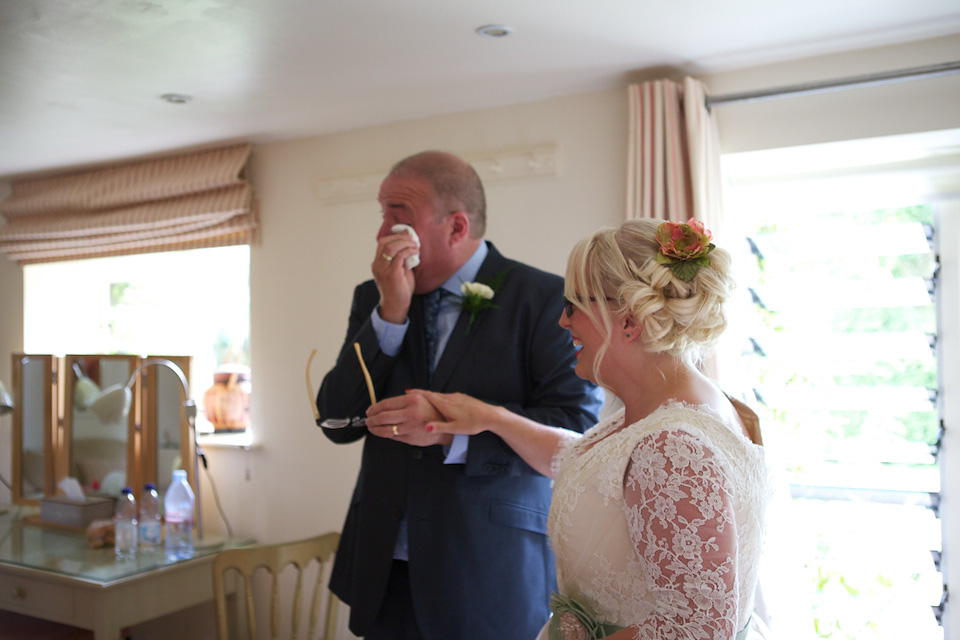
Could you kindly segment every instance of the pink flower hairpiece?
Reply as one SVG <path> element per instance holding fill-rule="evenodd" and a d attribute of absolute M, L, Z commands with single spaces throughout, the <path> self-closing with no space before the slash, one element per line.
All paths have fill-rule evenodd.
<path fill-rule="evenodd" d="M 657 262 L 670 267 L 675 276 L 685 282 L 690 282 L 696 275 L 700 268 L 711 265 L 708 253 L 716 247 L 710 242 L 712 235 L 701 223 L 692 217 L 687 223 L 664 222 L 657 229 L 656 238 L 660 248 L 656 258 Z"/>

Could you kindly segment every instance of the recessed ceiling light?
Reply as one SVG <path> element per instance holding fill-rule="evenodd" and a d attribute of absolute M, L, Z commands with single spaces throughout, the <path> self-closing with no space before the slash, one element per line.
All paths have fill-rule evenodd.
<path fill-rule="evenodd" d="M 505 37 L 513 33 L 513 28 L 505 25 L 493 24 L 478 27 L 475 31 L 480 35 L 486 37 L 497 38 Z"/>
<path fill-rule="evenodd" d="M 192 100 L 192 96 L 184 94 L 171 93 L 167 93 L 160 96 L 162 100 L 171 104 L 186 104 Z"/>

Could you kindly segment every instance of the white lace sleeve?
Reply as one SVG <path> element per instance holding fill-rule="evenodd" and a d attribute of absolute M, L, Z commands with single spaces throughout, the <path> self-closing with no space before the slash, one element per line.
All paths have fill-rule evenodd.
<path fill-rule="evenodd" d="M 583 435 L 579 433 L 570 431 L 562 433 L 562 437 L 558 442 L 551 461 L 551 475 L 554 479 L 558 475 L 560 466 L 564 458 L 574 444 L 578 442 Z"/>
<path fill-rule="evenodd" d="M 738 599 L 736 575 L 737 545 L 730 486 L 712 451 L 691 434 L 681 430 L 667 430 L 644 436 L 633 451 L 624 479 L 624 506 L 631 535 L 648 578 L 648 587 L 656 603 L 651 615 L 637 621 L 637 638 L 732 638 L 736 632 Z"/>

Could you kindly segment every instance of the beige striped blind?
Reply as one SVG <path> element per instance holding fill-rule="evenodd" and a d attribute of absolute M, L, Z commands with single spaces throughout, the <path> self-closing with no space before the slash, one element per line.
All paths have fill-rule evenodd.
<path fill-rule="evenodd" d="M 0 204 L 0 215 L 6 218 L 7 224 L 0 226 L 0 250 L 20 264 L 253 243 L 257 229 L 256 203 L 251 186 L 242 176 L 251 151 L 250 143 L 223 148 L 113 166 L 82 172 L 13 182 L 11 195 Z"/>

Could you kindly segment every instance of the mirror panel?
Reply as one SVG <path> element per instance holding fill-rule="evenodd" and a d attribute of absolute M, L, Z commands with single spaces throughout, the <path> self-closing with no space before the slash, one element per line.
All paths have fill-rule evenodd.
<path fill-rule="evenodd" d="M 12 481 L 11 501 L 16 504 L 38 504 L 44 496 L 55 491 L 54 471 L 55 427 L 58 413 L 57 372 L 57 359 L 50 355 L 12 354 L 12 390 L 14 406 L 12 432 Z"/>
<path fill-rule="evenodd" d="M 163 365 L 149 365 L 143 368 L 141 377 L 142 387 L 140 394 L 142 411 L 141 417 L 143 445 L 142 462 L 142 484 L 153 481 L 162 497 L 171 481 L 173 469 L 182 468 L 187 469 L 188 481 L 196 492 L 197 485 L 194 477 L 193 452 L 193 441 L 183 406 L 187 398 L 179 376 L 171 369 Z M 187 356 L 158 356 L 170 361 L 181 369 L 189 387 L 191 358 Z"/>
<path fill-rule="evenodd" d="M 154 482 L 162 496 L 169 485 L 174 467 L 186 469 L 190 485 L 197 491 L 194 439 L 183 407 L 188 396 L 191 358 L 187 356 L 161 356 L 181 369 L 187 382 L 186 392 L 176 372 L 162 364 L 142 366 L 146 359 L 128 355 L 69 355 L 63 358 L 47 355 L 13 354 L 11 390 L 14 402 L 12 440 L 12 481 L 11 500 L 15 503 L 39 504 L 43 497 L 61 493 L 56 484 L 65 476 L 75 477 L 88 495 L 118 496 L 123 487 L 130 486 L 138 496 L 145 483 Z M 131 405 L 126 417 L 108 418 L 105 424 L 89 407 L 110 388 L 123 389 L 139 366 L 139 371 L 131 389 Z"/>
<path fill-rule="evenodd" d="M 62 446 L 56 461 L 56 481 L 68 475 L 77 478 L 87 495 L 119 496 L 123 486 L 139 487 L 137 460 L 140 446 L 135 428 L 135 416 L 132 408 L 125 417 L 105 423 L 89 410 L 89 405 L 98 394 L 114 386 L 122 388 L 134 372 L 138 361 L 137 356 L 123 355 L 67 355 L 64 364 L 64 380 Z M 90 387 L 91 382 L 97 389 Z"/>

